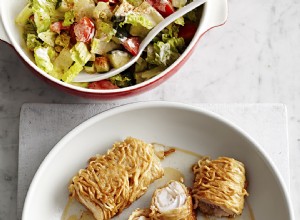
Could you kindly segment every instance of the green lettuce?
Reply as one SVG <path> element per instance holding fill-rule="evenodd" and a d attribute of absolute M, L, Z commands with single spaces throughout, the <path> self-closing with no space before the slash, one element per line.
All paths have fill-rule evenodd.
<path fill-rule="evenodd" d="M 196 9 L 193 10 L 187 13 L 184 17 L 188 19 L 193 22 L 198 22 L 196 21 L 200 18 L 197 17 L 201 17 L 199 15 L 199 11 Z"/>
<path fill-rule="evenodd" d="M 97 38 L 107 42 L 109 42 L 116 33 L 116 30 L 114 29 L 112 24 L 101 21 L 97 21 L 99 22 L 96 22 L 96 33 L 95 38 Z"/>
<path fill-rule="evenodd" d="M 59 53 L 59 54 L 56 58 L 53 63 L 54 67 L 54 71 L 59 73 L 61 74 L 67 71 L 73 63 L 74 62 L 72 58 L 71 57 L 71 53 L 69 49 L 65 48 Z"/>
<path fill-rule="evenodd" d="M 56 33 L 53 32 L 49 30 L 47 30 L 47 31 L 39 33 L 38 36 L 41 40 L 50 46 L 53 47 L 55 46 Z"/>
<path fill-rule="evenodd" d="M 143 2 L 143 0 L 127 0 L 127 2 L 136 7 L 142 4 Z"/>
<path fill-rule="evenodd" d="M 74 2 L 73 0 L 57 0 L 57 2 L 55 6 L 55 9 L 60 12 L 64 12 L 63 13 L 68 11 L 71 10 L 72 6 L 73 8 Z"/>
<path fill-rule="evenodd" d="M 141 83 L 152 78 L 153 77 L 159 74 L 163 71 L 164 71 L 165 68 L 161 66 L 157 66 L 159 67 L 156 67 L 152 69 L 137 73 L 134 74 L 135 79 L 137 84 L 140 83 Z"/>
<path fill-rule="evenodd" d="M 33 35 L 37 36 L 36 27 L 34 24 L 34 22 L 28 22 L 31 20 L 27 20 L 29 21 L 24 25 L 23 30 L 23 34 L 25 41 L 26 41 L 28 34 L 33 34 Z"/>
<path fill-rule="evenodd" d="M 34 51 L 35 48 L 41 46 L 42 44 L 42 43 L 35 34 L 33 34 L 29 33 L 28 35 L 27 33 L 26 44 L 28 49 L 32 51 Z"/>
<path fill-rule="evenodd" d="M 40 33 L 45 31 L 49 29 L 51 22 L 51 15 L 56 12 L 55 11 L 57 0 L 33 0 L 32 3 L 32 9 L 34 13 L 34 21 L 36 25 L 37 29 L 37 32 Z"/>
<path fill-rule="evenodd" d="M 70 82 L 69 84 L 80 87 L 84 88 L 88 88 L 89 83 L 87 82 Z"/>
<path fill-rule="evenodd" d="M 180 37 L 181 38 L 171 38 L 166 41 L 166 43 L 168 43 L 169 44 L 172 51 L 181 53 L 181 51 L 182 53 L 185 47 L 185 43 L 184 39 Z"/>
<path fill-rule="evenodd" d="M 179 25 L 184 26 L 185 23 L 184 18 L 185 17 L 181 17 L 177 19 L 174 21 L 174 23 Z"/>
<path fill-rule="evenodd" d="M 154 26 L 153 22 L 150 21 L 147 17 L 140 13 L 131 13 L 127 15 L 124 21 L 119 24 L 120 26 L 121 27 L 126 24 L 130 24 L 134 26 L 142 26 L 148 29 L 152 29 Z"/>
<path fill-rule="evenodd" d="M 55 59 L 56 53 L 52 47 L 47 47 L 39 46 L 34 49 L 34 56 L 37 66 L 43 70 L 48 73 L 52 71 L 53 69 L 52 59 L 53 60 Z"/>
<path fill-rule="evenodd" d="M 180 8 L 186 5 L 187 1 L 188 0 L 172 0 L 172 5 L 177 8 Z"/>
<path fill-rule="evenodd" d="M 178 59 L 181 53 L 180 52 L 184 49 L 185 45 L 184 39 L 182 38 L 171 38 L 164 41 L 159 41 L 153 44 L 153 46 L 148 46 L 147 51 L 147 56 L 146 60 L 148 63 L 160 66 L 168 66 L 170 65 Z"/>
<path fill-rule="evenodd" d="M 38 11 L 34 13 L 34 20 L 37 28 L 37 32 L 40 33 L 45 31 L 49 29 L 51 22 L 50 17 L 51 16 L 44 11 L 42 10 L 40 11 Z"/>
<path fill-rule="evenodd" d="M 93 16 L 95 19 L 99 19 L 99 18 L 104 20 L 105 21 L 110 21 L 113 15 L 113 14 L 110 7 L 108 3 L 104 2 L 98 2 L 96 7 L 94 8 L 93 12 Z"/>
<path fill-rule="evenodd" d="M 19 25 L 24 26 L 27 22 L 29 18 L 29 17 L 33 15 L 33 12 L 31 4 L 27 4 L 25 8 L 20 12 L 16 18 L 15 22 Z"/>
<path fill-rule="evenodd" d="M 121 48 L 119 47 L 121 46 L 113 41 L 106 42 L 96 38 L 94 38 L 92 39 L 91 48 L 91 53 L 102 55 L 113 50 Z"/>
<path fill-rule="evenodd" d="M 77 42 L 70 51 L 71 53 L 71 57 L 74 61 L 82 66 L 84 66 L 89 60 L 92 56 L 87 47 L 83 42 Z"/>
<path fill-rule="evenodd" d="M 64 15 L 64 20 L 62 25 L 65 26 L 69 26 L 74 23 L 75 19 L 75 18 L 73 10 L 69 10 L 71 11 L 67 11 Z"/>
<path fill-rule="evenodd" d="M 83 70 L 83 66 L 79 63 L 76 62 L 63 74 L 62 79 L 63 81 L 68 83 L 72 82 L 75 77 Z"/>
<path fill-rule="evenodd" d="M 121 88 L 126 87 L 133 85 L 134 85 L 133 79 L 133 75 L 130 73 L 121 73 L 109 78 L 110 81 L 115 85 L 116 85 Z"/>
<path fill-rule="evenodd" d="M 180 55 L 176 52 L 172 52 L 170 44 L 159 41 L 160 42 L 155 43 L 154 45 L 155 57 L 154 64 L 162 65 L 167 66 L 174 62 L 179 56 Z"/>
<path fill-rule="evenodd" d="M 175 24 L 172 23 L 162 30 L 162 34 L 163 38 L 170 38 L 174 37 L 177 38 L 178 36 L 179 30 L 179 26 Z"/>

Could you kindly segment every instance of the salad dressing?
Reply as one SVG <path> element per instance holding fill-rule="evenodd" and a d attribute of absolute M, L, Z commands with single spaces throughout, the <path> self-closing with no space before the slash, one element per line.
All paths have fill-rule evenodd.
<path fill-rule="evenodd" d="M 181 148 L 175 147 L 171 147 L 173 148 L 177 151 L 179 151 L 183 153 L 191 155 L 199 158 L 200 159 L 206 156 L 199 154 L 192 151 L 186 150 Z"/>

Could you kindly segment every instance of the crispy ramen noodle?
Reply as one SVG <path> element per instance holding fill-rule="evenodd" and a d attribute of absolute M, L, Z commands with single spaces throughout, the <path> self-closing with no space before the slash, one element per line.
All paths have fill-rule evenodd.
<path fill-rule="evenodd" d="M 214 161 L 206 157 L 198 161 L 198 163 L 192 167 L 195 175 L 194 185 L 192 191 L 192 195 L 195 203 L 194 208 L 199 207 L 201 212 L 206 215 L 211 215 L 219 217 L 226 216 L 230 217 L 241 214 L 244 207 L 244 196 L 248 194 L 245 188 L 246 178 L 244 165 L 240 162 L 231 158 L 225 157 L 220 157 Z"/>
<path fill-rule="evenodd" d="M 136 209 L 130 216 L 128 220 L 150 220 L 149 213 L 150 215 L 150 209 Z"/>
<path fill-rule="evenodd" d="M 96 220 L 102 220 L 109 219 L 121 212 L 133 202 L 145 193 L 150 184 L 157 179 L 162 177 L 164 173 L 163 169 L 161 166 L 159 158 L 156 156 L 152 145 L 137 139 L 129 137 L 122 142 L 118 142 L 114 144 L 112 149 L 108 150 L 107 154 L 103 155 L 98 155 L 91 159 L 86 169 L 81 169 L 77 175 L 73 177 L 72 181 L 69 187 L 70 196 L 75 198 L 92 212 Z"/>

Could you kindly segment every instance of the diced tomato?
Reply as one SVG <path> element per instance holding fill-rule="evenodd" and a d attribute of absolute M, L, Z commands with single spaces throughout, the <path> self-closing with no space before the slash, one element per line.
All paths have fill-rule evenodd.
<path fill-rule="evenodd" d="M 119 87 L 115 85 L 108 80 L 102 80 L 94 82 L 93 82 L 88 85 L 88 88 L 91 89 L 115 89 L 119 88 Z"/>
<path fill-rule="evenodd" d="M 178 36 L 184 38 L 184 40 L 188 41 L 192 40 L 192 39 L 194 36 L 197 30 L 198 27 L 199 26 L 194 23 L 185 23 L 185 25 L 180 27 L 179 31 Z"/>
<path fill-rule="evenodd" d="M 109 0 L 98 0 L 98 2 L 109 2 Z"/>
<path fill-rule="evenodd" d="M 69 30 L 70 26 L 63 26 L 63 22 L 62 21 L 58 21 L 56 22 L 55 22 L 50 25 L 50 30 L 53 32 L 57 32 L 55 33 L 61 34 L 59 33 L 63 30 Z"/>
<path fill-rule="evenodd" d="M 95 26 L 93 22 L 90 18 L 86 17 L 82 17 L 79 22 L 74 25 L 74 32 L 77 41 L 85 42 L 85 43 L 90 41 L 93 37 L 95 33 Z"/>
<path fill-rule="evenodd" d="M 130 37 L 126 39 L 123 43 L 123 45 L 128 52 L 129 52 L 134 56 L 136 56 L 137 55 L 139 51 L 140 41 L 138 37 Z"/>
<path fill-rule="evenodd" d="M 153 6 L 163 17 L 167 17 L 173 13 L 175 12 L 175 10 L 173 6 L 172 7 L 172 2 L 169 0 L 147 0 L 147 2 Z"/>

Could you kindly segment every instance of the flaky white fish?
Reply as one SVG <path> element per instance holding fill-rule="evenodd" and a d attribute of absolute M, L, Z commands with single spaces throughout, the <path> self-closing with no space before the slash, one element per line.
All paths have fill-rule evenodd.
<path fill-rule="evenodd" d="M 193 209 L 192 198 L 188 190 L 185 185 L 180 182 L 172 180 L 167 184 L 163 187 L 156 190 L 153 195 L 150 208 L 151 209 L 150 218 L 152 220 L 192 220 L 196 219 L 195 214 Z"/>

